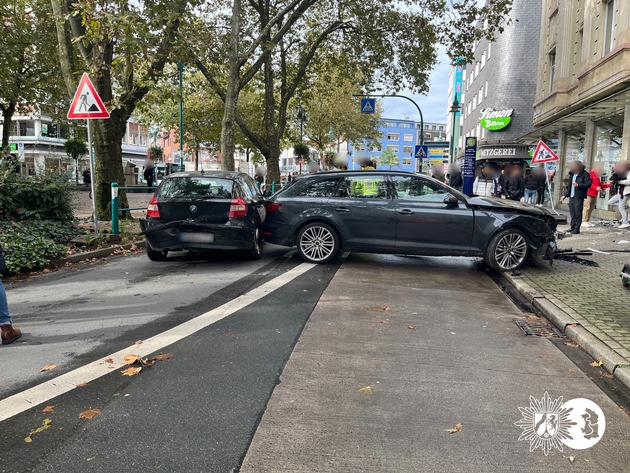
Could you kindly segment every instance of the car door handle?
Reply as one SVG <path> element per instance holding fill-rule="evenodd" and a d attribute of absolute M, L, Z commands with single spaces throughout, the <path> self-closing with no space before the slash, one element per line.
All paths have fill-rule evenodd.
<path fill-rule="evenodd" d="M 335 209 L 336 212 L 349 212 L 350 210 L 348 208 L 344 207 L 340 207 Z"/>
<path fill-rule="evenodd" d="M 415 213 L 408 209 L 403 209 L 398 211 L 399 214 L 408 215 L 413 215 L 411 214 Z"/>

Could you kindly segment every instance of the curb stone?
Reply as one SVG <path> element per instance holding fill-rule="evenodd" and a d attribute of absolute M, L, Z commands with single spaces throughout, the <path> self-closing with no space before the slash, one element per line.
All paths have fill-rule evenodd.
<path fill-rule="evenodd" d="M 558 328 L 565 336 L 578 345 L 585 352 L 596 360 L 603 362 L 603 367 L 628 389 L 630 389 L 630 369 L 628 361 L 609 347 L 564 311 L 554 304 L 528 284 L 519 276 L 503 273 L 503 278 L 508 282 L 538 310 Z"/>
<path fill-rule="evenodd" d="M 145 240 L 134 243 L 132 243 L 105 248 L 100 249 L 87 252 L 71 255 L 61 260 L 62 263 L 66 262 L 77 263 L 89 259 L 106 257 L 119 250 L 128 250 L 134 245 L 138 248 L 144 248 L 146 244 Z"/>

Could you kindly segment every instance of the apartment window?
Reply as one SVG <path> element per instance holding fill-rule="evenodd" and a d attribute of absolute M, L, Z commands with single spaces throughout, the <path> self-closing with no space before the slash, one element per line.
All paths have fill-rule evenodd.
<path fill-rule="evenodd" d="M 375 144 L 370 147 L 370 151 L 373 152 L 381 152 L 382 148 L 380 144 Z"/>
<path fill-rule="evenodd" d="M 439 126 L 439 131 L 444 131 L 444 126 Z"/>
<path fill-rule="evenodd" d="M 402 158 L 402 165 L 405 166 L 411 166 L 412 164 L 412 158 Z"/>
<path fill-rule="evenodd" d="M 549 92 L 552 92 L 554 89 L 556 61 L 556 54 L 555 50 L 549 54 L 549 68 L 550 66 L 549 74 Z"/>
<path fill-rule="evenodd" d="M 436 125 L 432 125 L 432 130 L 435 131 L 437 130 L 437 126 Z"/>
<path fill-rule="evenodd" d="M 614 47 L 615 37 L 616 10 L 617 8 L 617 0 L 608 0 L 605 4 L 605 14 L 604 37 L 604 47 L 603 54 L 604 56 L 610 53 Z"/>
<path fill-rule="evenodd" d="M 399 126 L 399 128 L 406 129 L 412 128 L 412 125 L 409 123 L 401 123 Z"/>
<path fill-rule="evenodd" d="M 406 155 L 412 155 L 413 153 L 413 147 L 411 146 L 403 146 L 403 154 Z"/>
<path fill-rule="evenodd" d="M 413 134 L 409 133 L 405 133 L 404 136 L 404 141 L 407 142 L 412 142 L 414 141 L 414 137 Z"/>
<path fill-rule="evenodd" d="M 429 125 L 424 125 L 425 130 L 429 130 Z"/>
<path fill-rule="evenodd" d="M 396 122 L 384 122 L 383 125 L 385 127 L 391 128 L 395 128 L 399 126 L 398 125 Z"/>
<path fill-rule="evenodd" d="M 358 143 L 354 143 L 354 149 L 357 151 L 364 151 L 366 148 L 365 143 L 361 142 L 356 142 Z"/>
<path fill-rule="evenodd" d="M 399 141 L 400 139 L 400 133 L 396 133 L 391 132 L 387 133 L 386 139 L 389 141 Z"/>
<path fill-rule="evenodd" d="M 387 148 L 388 149 L 392 150 L 395 154 L 398 154 L 399 152 L 399 146 L 397 145 L 388 145 Z"/>

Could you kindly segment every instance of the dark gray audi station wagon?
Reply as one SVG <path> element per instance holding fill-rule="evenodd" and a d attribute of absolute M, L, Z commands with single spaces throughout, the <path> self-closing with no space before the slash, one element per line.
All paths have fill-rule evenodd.
<path fill-rule="evenodd" d="M 286 246 L 296 246 L 302 258 L 310 263 L 325 263 L 330 261 L 341 251 L 440 256 L 482 256 L 490 267 L 500 271 L 514 270 L 522 266 L 528 256 L 541 256 L 552 257 L 555 250 L 556 219 L 547 209 L 508 200 L 467 196 L 429 177 L 405 172 L 375 170 L 371 171 L 345 171 L 317 173 L 297 179 L 295 183 L 274 195 L 266 205 L 267 217 L 263 225 L 264 241 Z"/>

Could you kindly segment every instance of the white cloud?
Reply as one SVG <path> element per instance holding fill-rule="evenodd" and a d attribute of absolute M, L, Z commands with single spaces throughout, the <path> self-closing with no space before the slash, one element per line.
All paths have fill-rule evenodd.
<path fill-rule="evenodd" d="M 402 95 L 406 95 L 413 99 L 421 108 L 425 122 L 446 122 L 447 107 L 448 99 L 448 77 L 450 66 L 449 58 L 441 47 L 438 53 L 438 64 L 431 74 L 430 78 L 429 91 L 427 95 L 420 95 L 412 94 L 408 91 L 401 92 Z M 403 99 L 390 98 L 386 98 L 382 101 L 384 109 L 383 117 L 401 119 L 408 118 L 419 122 L 419 116 L 416 108 L 409 102 Z"/>

